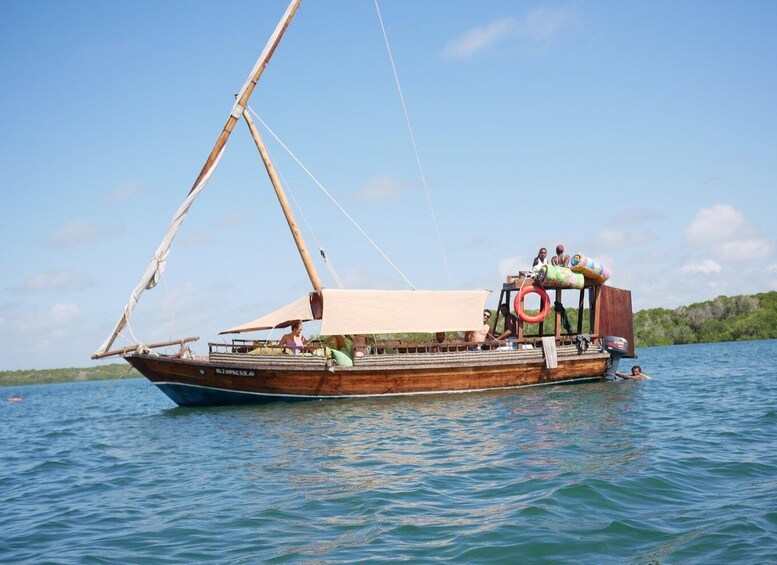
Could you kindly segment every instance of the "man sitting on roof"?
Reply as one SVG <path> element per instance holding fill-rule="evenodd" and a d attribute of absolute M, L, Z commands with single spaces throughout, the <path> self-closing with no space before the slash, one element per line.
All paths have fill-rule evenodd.
<path fill-rule="evenodd" d="M 569 267 L 570 262 L 570 258 L 568 254 L 564 254 L 565 249 L 562 244 L 558 244 L 556 248 L 556 255 L 551 258 L 551 265 L 558 266 Z"/>

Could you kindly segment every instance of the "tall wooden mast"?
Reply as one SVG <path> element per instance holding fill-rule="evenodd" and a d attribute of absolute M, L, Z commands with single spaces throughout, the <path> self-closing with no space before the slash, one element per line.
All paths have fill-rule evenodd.
<path fill-rule="evenodd" d="M 249 128 L 271 181 L 295 242 L 308 275 L 315 291 L 319 292 L 323 289 L 323 285 L 319 277 L 301 233 L 298 227 L 292 210 L 263 141 L 248 111 L 244 109 L 243 116 Z"/>
<path fill-rule="evenodd" d="M 127 324 L 140 296 L 145 290 L 153 288 L 161 278 L 172 243 L 193 201 L 202 190 L 215 169 L 236 122 L 242 116 L 246 105 L 257 83 L 298 8 L 302 0 L 291 0 L 287 9 L 279 22 L 248 77 L 237 96 L 237 100 L 223 129 L 184 202 L 174 215 L 166 234 L 138 284 L 133 291 L 128 302 L 113 331 L 92 357 L 97 358 L 108 351 L 121 331 Z"/>
<path fill-rule="evenodd" d="M 258 61 L 240 92 L 234 108 L 225 125 L 213 149 L 209 155 L 201 171 L 193 185 L 190 193 L 194 190 L 216 160 L 243 111 L 257 83 L 274 52 L 281 38 L 296 12 L 302 0 L 291 0 L 290 4 Z"/>

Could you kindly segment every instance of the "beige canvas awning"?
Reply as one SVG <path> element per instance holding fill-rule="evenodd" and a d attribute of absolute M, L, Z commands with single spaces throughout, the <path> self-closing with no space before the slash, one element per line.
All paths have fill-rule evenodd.
<path fill-rule="evenodd" d="M 459 331 L 478 330 L 482 328 L 482 314 L 489 291 L 365 290 L 323 289 L 322 293 L 323 299 L 323 309 L 321 335 L 416 333 L 431 333 L 443 331 Z M 308 321 L 314 319 L 311 307 L 311 295 L 307 295 L 272 313 L 250 322 L 219 332 L 225 334 L 288 327 L 292 320 Z"/>
<path fill-rule="evenodd" d="M 235 333 L 288 327 L 293 320 L 297 320 L 308 321 L 313 319 L 309 294 L 292 303 L 253 321 L 220 332 L 220 334 Z"/>
<path fill-rule="evenodd" d="M 484 290 L 470 291 L 377 290 L 323 289 L 323 313 L 321 335 L 410 333 L 417 332 L 464 331 L 482 329 L 485 302 L 489 292 Z"/>

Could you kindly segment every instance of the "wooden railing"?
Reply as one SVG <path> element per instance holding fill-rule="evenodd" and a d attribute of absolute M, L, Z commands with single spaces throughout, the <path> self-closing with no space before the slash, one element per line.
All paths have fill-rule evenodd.
<path fill-rule="evenodd" d="M 354 354 L 359 357 L 379 355 L 450 352 L 481 350 L 514 349 L 522 350 L 541 347 L 542 336 L 525 336 L 517 340 L 499 340 L 493 339 L 482 342 L 460 341 L 446 341 L 442 342 L 413 339 L 370 339 L 366 345 L 353 347 Z M 233 339 L 230 343 L 209 343 L 209 353 L 228 353 L 245 354 L 260 348 L 269 350 L 269 354 L 281 354 L 283 349 L 276 341 L 260 340 Z M 330 346 L 320 340 L 312 340 L 302 348 L 302 352 L 310 352 Z M 574 345 L 576 335 L 563 335 L 556 339 L 557 346 Z M 596 343 L 599 335 L 589 335 L 592 346 Z"/>
<path fill-rule="evenodd" d="M 99 359 L 111 356 L 122 355 L 133 352 L 141 348 L 152 349 L 180 344 L 182 353 L 184 350 L 184 345 L 187 343 L 199 340 L 199 337 L 195 336 L 175 340 L 150 344 L 139 344 L 97 354 L 91 356 L 92 359 Z"/>

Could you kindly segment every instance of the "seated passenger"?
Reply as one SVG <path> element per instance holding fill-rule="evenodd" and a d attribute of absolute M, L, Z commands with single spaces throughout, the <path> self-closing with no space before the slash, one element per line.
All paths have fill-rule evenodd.
<path fill-rule="evenodd" d="M 465 341 L 476 344 L 469 347 L 470 350 L 484 349 L 488 349 L 491 347 L 483 343 L 489 338 L 493 338 L 489 322 L 492 313 L 488 310 L 484 310 L 483 315 L 483 324 L 482 329 L 468 332 L 465 335 Z"/>
<path fill-rule="evenodd" d="M 499 309 L 500 313 L 504 316 L 505 320 L 504 325 L 504 330 L 500 335 L 495 338 L 498 340 L 518 340 L 518 334 L 519 320 L 515 315 L 511 313 L 508 304 L 502 304 Z"/>
<path fill-rule="evenodd" d="M 367 351 L 367 335 L 353 335 L 353 341 L 352 345 L 353 349 L 353 357 L 363 357 Z"/>
<path fill-rule="evenodd" d="M 303 323 L 299 320 L 294 320 L 292 323 L 290 332 L 282 337 L 279 343 L 284 353 L 290 352 L 294 354 L 299 354 L 302 350 L 309 340 L 305 339 L 302 333 Z"/>
<path fill-rule="evenodd" d="M 439 344 L 443 344 L 446 340 L 447 335 L 446 332 L 436 332 L 435 337 L 435 343 Z M 429 351 L 436 352 L 447 350 L 447 347 L 443 348 L 438 345 L 432 347 Z"/>
<path fill-rule="evenodd" d="M 537 257 L 533 260 L 532 269 L 533 272 L 538 272 L 542 266 L 548 265 L 547 252 L 546 248 L 543 247 L 539 249 Z"/>
<path fill-rule="evenodd" d="M 551 264 L 555 266 L 569 267 L 570 261 L 569 255 L 564 254 L 564 246 L 560 243 L 556 248 L 556 255 L 551 258 Z"/>

